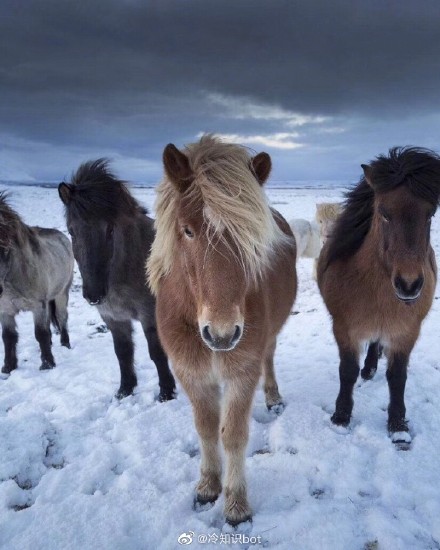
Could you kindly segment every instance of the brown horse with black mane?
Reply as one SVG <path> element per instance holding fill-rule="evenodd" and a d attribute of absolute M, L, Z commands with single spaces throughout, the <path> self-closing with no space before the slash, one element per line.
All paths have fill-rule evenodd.
<path fill-rule="evenodd" d="M 345 209 L 338 219 L 331 237 L 323 248 L 318 264 L 318 282 L 321 293 L 333 320 L 333 329 L 340 356 L 340 390 L 331 422 L 345 426 L 349 424 L 353 406 L 352 392 L 359 373 L 359 354 L 363 342 L 371 342 L 362 376 L 365 380 L 371 378 L 376 370 L 379 345 L 383 346 L 388 360 L 387 374 L 390 396 L 388 412 L 388 428 L 393 441 L 403 447 L 408 447 L 411 441 L 405 416 L 404 394 L 409 356 L 419 335 L 421 323 L 429 311 L 433 300 L 436 282 L 436 265 L 434 252 L 430 245 L 430 225 L 437 208 L 440 194 L 440 157 L 428 150 L 413 148 L 393 148 L 387 156 L 380 156 L 369 165 L 362 165 L 364 176 L 356 187 L 348 193 Z"/>
<path fill-rule="evenodd" d="M 247 499 L 244 465 L 252 401 L 260 376 L 264 370 L 266 403 L 269 408 L 282 405 L 274 373 L 273 360 L 277 335 L 287 318 L 295 299 L 297 286 L 295 266 L 296 245 L 288 224 L 278 213 L 270 209 L 262 189 L 271 169 L 270 156 L 263 152 L 251 158 L 244 147 L 224 143 L 211 136 L 205 136 L 198 143 L 187 146 L 183 153 L 170 143 L 164 150 L 165 179 L 158 188 L 156 236 L 148 263 L 150 287 L 157 296 L 157 321 L 160 338 L 178 376 L 192 403 L 196 426 L 201 442 L 201 476 L 197 488 L 196 504 L 214 502 L 222 490 L 219 444 L 220 435 L 226 452 L 227 466 L 225 485 L 225 515 L 228 523 L 235 525 L 251 518 L 251 511 Z M 221 405 L 221 383 L 225 385 L 222 410 Z"/>

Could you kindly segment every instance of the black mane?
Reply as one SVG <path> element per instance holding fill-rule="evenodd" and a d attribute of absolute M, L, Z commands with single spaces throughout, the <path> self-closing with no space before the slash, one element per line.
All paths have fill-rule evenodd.
<path fill-rule="evenodd" d="M 113 221 L 120 215 L 132 217 L 139 213 L 146 214 L 146 209 L 140 205 L 130 193 L 124 181 L 118 179 L 109 169 L 109 159 L 101 158 L 96 160 L 83 163 L 72 176 L 71 184 L 72 196 L 68 206 L 70 213 L 75 214 L 84 219 L 103 219 L 107 221 Z"/>
<path fill-rule="evenodd" d="M 343 260 L 352 256 L 358 251 L 370 229 L 373 214 L 375 193 L 383 193 L 402 185 L 406 185 L 414 196 L 426 200 L 435 207 L 439 205 L 440 191 L 440 156 L 427 149 L 411 147 L 396 147 L 389 150 L 388 156 L 381 155 L 371 162 L 371 178 L 375 190 L 367 182 L 363 176 L 357 186 L 345 195 L 346 199 L 343 211 L 337 220 L 333 231 L 328 243 L 326 268 L 335 260 Z"/>

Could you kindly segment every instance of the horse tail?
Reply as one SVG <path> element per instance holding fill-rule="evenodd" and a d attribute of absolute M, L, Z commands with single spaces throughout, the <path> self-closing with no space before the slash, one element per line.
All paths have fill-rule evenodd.
<path fill-rule="evenodd" d="M 59 321 L 57 317 L 56 305 L 55 300 L 50 300 L 49 303 L 50 319 L 53 325 L 58 332 L 61 332 L 61 327 Z"/>

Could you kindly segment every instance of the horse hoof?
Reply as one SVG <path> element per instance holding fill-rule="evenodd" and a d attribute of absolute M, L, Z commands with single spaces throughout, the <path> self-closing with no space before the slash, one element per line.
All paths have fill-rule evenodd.
<path fill-rule="evenodd" d="M 371 380 L 375 376 L 377 369 L 371 369 L 363 368 L 361 371 L 361 376 L 363 380 Z"/>
<path fill-rule="evenodd" d="M 1 373 L 4 374 L 9 374 L 18 367 L 8 367 L 5 365 L 4 365 L 1 370 Z"/>
<path fill-rule="evenodd" d="M 46 360 L 44 361 L 43 361 L 41 365 L 39 370 L 50 370 L 54 368 L 55 367 L 55 363 L 52 363 Z"/>
<path fill-rule="evenodd" d="M 271 405 L 267 405 L 267 407 L 268 411 L 276 415 L 276 416 L 280 416 L 284 411 L 286 406 L 284 402 L 281 401 L 281 402 Z"/>
<path fill-rule="evenodd" d="M 68 348 L 66 349 L 71 349 L 71 346 L 69 341 L 65 342 L 61 342 L 61 346 L 64 347 Z"/>
<path fill-rule="evenodd" d="M 390 434 L 391 440 L 395 446 L 397 450 L 406 451 L 410 450 L 411 446 L 412 439 L 410 434 L 404 430 L 400 432 L 394 432 Z"/>
<path fill-rule="evenodd" d="M 160 392 L 158 396 L 158 401 L 162 403 L 162 402 L 166 402 L 171 400 L 176 399 L 177 396 L 176 389 L 174 388 L 170 390 L 165 390 L 161 389 Z"/>
<path fill-rule="evenodd" d="M 198 512 L 203 511 L 205 511 L 211 508 L 217 500 L 218 499 L 218 495 L 216 495 L 210 498 L 204 497 L 201 495 L 197 493 L 196 497 L 194 498 L 193 505 L 193 509 Z"/>
<path fill-rule="evenodd" d="M 245 516 L 241 519 L 235 519 L 227 517 L 225 518 L 227 524 L 235 528 L 247 522 L 252 523 L 252 514 L 251 516 L 250 514 Z"/>
<path fill-rule="evenodd" d="M 115 399 L 116 398 L 119 400 L 123 399 L 132 395 L 133 395 L 134 387 L 130 389 L 131 388 L 122 388 L 121 386 L 115 395 Z"/>
<path fill-rule="evenodd" d="M 336 411 L 332 416 L 331 419 L 332 423 L 339 426 L 348 427 L 348 426 L 350 422 L 350 416 L 345 413 L 340 413 Z"/>

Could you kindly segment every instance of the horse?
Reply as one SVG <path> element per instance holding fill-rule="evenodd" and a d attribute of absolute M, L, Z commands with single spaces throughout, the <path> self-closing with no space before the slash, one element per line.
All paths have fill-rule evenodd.
<path fill-rule="evenodd" d="M 68 230 L 72 239 L 73 252 L 83 280 L 83 295 L 90 305 L 96 306 L 112 335 L 116 355 L 119 362 L 121 378 L 116 397 L 121 399 L 132 394 L 137 382 L 134 366 L 134 347 L 132 335 L 132 321 L 137 319 L 141 323 L 148 345 L 150 357 L 155 364 L 158 372 L 160 392 L 158 398 L 160 402 L 175 398 L 175 382 L 157 334 L 155 318 L 155 301 L 146 284 L 144 276 L 144 265 L 154 238 L 153 220 L 147 216 L 147 212 L 133 197 L 123 181 L 119 180 L 110 170 L 108 160 L 103 158 L 81 164 L 69 183 L 62 182 L 58 188 L 60 197 L 65 206 L 65 213 Z"/>
<path fill-rule="evenodd" d="M 67 305 L 73 276 L 73 256 L 70 241 L 65 235 L 56 229 L 52 229 L 28 226 L 21 219 L 18 213 L 8 204 L 7 193 L 1 191 L 0 196 L 0 322 L 2 326 L 2 337 L 5 351 L 4 364 L 1 370 L 2 374 L 9 374 L 17 368 L 17 349 L 18 335 L 15 317 L 21 311 L 32 311 L 35 328 L 35 337 L 39 344 L 41 353 L 41 362 L 40 371 L 55 368 L 55 362 L 51 349 L 51 322 L 60 334 L 61 345 L 70 348 L 70 343 L 67 325 L 68 317 Z"/>
<path fill-rule="evenodd" d="M 339 369 L 340 389 L 332 422 L 337 425 L 348 426 L 353 408 L 353 387 L 358 377 L 360 347 L 363 342 L 371 342 L 362 375 L 364 379 L 372 378 L 377 367 L 377 358 L 382 345 L 387 358 L 386 376 L 389 388 L 388 429 L 391 440 L 399 447 L 408 448 L 411 443 L 404 398 L 408 364 L 411 352 L 419 335 L 421 324 L 432 306 L 436 282 L 436 265 L 434 252 L 430 244 L 431 219 L 437 209 L 440 192 L 440 157 L 430 150 L 412 147 L 396 148 L 389 149 L 389 155 L 381 155 L 368 165 L 362 165 L 364 175 L 357 186 L 347 194 L 345 207 L 321 253 L 318 265 L 318 282 L 321 294 L 333 320 L 333 332 L 339 349 L 340 361 Z"/>
<path fill-rule="evenodd" d="M 329 237 L 333 229 L 335 223 L 338 217 L 342 211 L 342 203 L 327 203 L 317 203 L 316 206 L 315 220 L 319 228 L 319 236 L 321 244 L 321 249 Z"/>
<path fill-rule="evenodd" d="M 297 248 L 297 257 L 314 258 L 313 276 L 316 281 L 317 277 L 317 269 L 318 259 L 322 248 L 331 233 L 334 224 L 342 209 L 341 203 L 316 203 L 316 210 L 315 219 L 311 221 L 303 219 L 293 219 L 288 222 L 295 237 Z"/>
<path fill-rule="evenodd" d="M 317 258 L 319 255 L 321 247 L 319 237 L 319 232 L 317 224 L 301 218 L 298 218 L 289 220 L 289 225 L 294 235 L 297 248 L 297 258 L 301 257 L 310 258 Z"/>
<path fill-rule="evenodd" d="M 191 402 L 196 426 L 201 443 L 201 472 L 196 491 L 195 507 L 216 501 L 222 489 L 219 441 L 221 437 L 227 460 L 224 510 L 226 521 L 233 525 L 250 520 L 252 513 L 248 502 L 244 466 L 252 401 L 260 376 L 264 371 L 264 388 L 267 407 L 276 411 L 283 407 L 274 372 L 274 355 L 277 335 L 288 317 L 296 296 L 297 284 L 295 265 L 296 257 L 295 241 L 288 224 L 278 212 L 270 209 L 262 188 L 271 171 L 271 158 L 266 152 L 253 157 L 241 145 L 225 143 L 215 136 L 205 134 L 199 142 L 186 146 L 182 152 L 171 143 L 164 148 L 163 159 L 165 175 L 157 190 L 156 211 L 156 236 L 147 266 L 150 287 L 157 297 L 157 321 L 160 338 L 173 364 L 175 372 Z M 225 385 L 222 400 L 220 386 Z"/>

